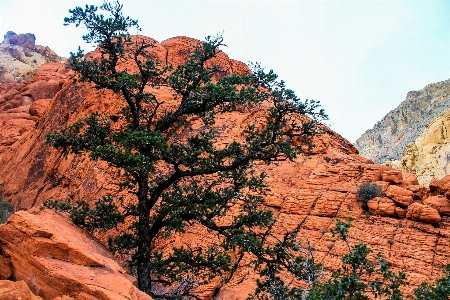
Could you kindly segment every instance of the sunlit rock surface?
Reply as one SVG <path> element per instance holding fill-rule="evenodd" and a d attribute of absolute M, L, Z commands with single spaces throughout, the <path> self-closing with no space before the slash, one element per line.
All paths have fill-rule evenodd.
<path fill-rule="evenodd" d="M 332 236 L 328 231 L 334 226 L 336 218 L 344 219 L 349 217 L 355 219 L 349 233 L 351 245 L 363 241 L 376 253 L 381 252 L 392 265 L 394 270 L 406 272 L 410 291 L 424 280 L 432 281 L 442 275 L 439 269 L 442 264 L 450 263 L 450 224 L 441 204 L 429 197 L 446 196 L 445 183 L 438 183 L 433 191 L 419 184 L 416 177 L 384 165 L 379 165 L 361 156 L 353 145 L 332 130 L 324 127 L 324 134 L 316 137 L 313 152 L 310 156 L 300 156 L 295 160 L 255 166 L 257 170 L 266 172 L 270 191 L 266 197 L 265 206 L 273 210 L 277 222 L 272 230 L 274 235 L 282 235 L 299 227 L 299 241 L 315 248 L 315 258 L 331 270 L 340 268 L 342 256 L 346 254 L 346 245 Z M 103 162 L 91 161 L 86 155 L 78 156 L 70 155 L 66 158 L 58 151 L 45 144 L 45 135 L 70 124 L 94 111 L 98 111 L 116 121 L 123 103 L 111 93 L 94 89 L 91 85 L 71 82 L 71 73 L 58 69 L 60 90 L 40 104 L 35 99 L 28 109 L 31 123 L 22 129 L 13 142 L 0 147 L 0 190 L 4 200 L 13 203 L 16 209 L 35 211 L 47 199 L 64 199 L 68 197 L 94 202 L 97 198 L 111 193 L 119 203 L 130 201 L 132 196 L 126 191 L 119 190 L 116 170 Z M 241 132 L 248 124 L 259 124 L 267 104 L 254 109 L 217 115 L 216 125 L 219 137 L 218 143 L 226 144 L 242 138 Z M 196 41 L 185 37 L 177 37 L 160 43 L 145 37 L 135 38 L 156 42 L 151 54 L 166 64 L 178 64 L 184 62 Z M 256 274 L 249 268 L 238 269 L 232 280 L 220 289 L 216 299 L 245 299 L 255 286 Z M 46 226 L 44 232 L 54 225 L 45 222 L 41 224 L 41 217 L 52 213 L 45 211 L 37 215 L 19 212 L 2 228 L 13 228 L 20 218 L 27 218 L 33 223 L 31 234 L 22 229 L 32 240 L 50 244 L 56 253 L 65 247 L 47 237 L 35 237 L 34 233 L 42 226 Z M 29 248 L 24 247 L 15 257 L 9 249 L 6 255 L 19 266 L 37 260 L 44 263 L 54 262 L 71 270 L 63 275 L 73 278 L 78 276 L 73 272 L 84 265 L 48 257 L 39 249 L 39 255 L 22 252 Z M 356 193 L 358 186 L 366 182 L 374 182 L 382 186 L 385 196 L 373 200 L 369 205 L 372 214 L 365 212 L 358 201 Z M 166 244 L 191 243 L 207 245 L 211 239 L 210 235 L 194 223 L 183 236 L 172 236 Z M 222 51 L 213 63 L 222 71 L 215 73 L 215 78 L 234 72 L 244 74 L 250 71 L 244 64 L 228 58 Z M 168 87 L 153 91 L 169 108 L 177 103 Z M 213 281 L 210 285 L 199 288 L 205 300 L 217 291 Z M 91 258 L 91 245 L 77 249 L 78 256 Z M 14 108 L 26 115 L 26 109 L 20 105 Z M 231 208 L 231 213 L 238 212 L 242 203 Z M 85 292 L 82 283 L 71 288 Z M 53 217 L 59 223 L 69 226 L 65 221 Z M 199 123 L 193 122 L 194 130 L 200 129 Z M 104 244 L 105 238 L 101 234 L 96 236 Z M 74 236 L 79 235 L 77 229 L 71 229 Z M 19 271 L 19 267 L 15 271 L 26 276 L 25 271 Z M 101 286 L 102 282 L 97 282 L 95 286 Z M 57 235 L 51 231 L 52 237 Z"/>

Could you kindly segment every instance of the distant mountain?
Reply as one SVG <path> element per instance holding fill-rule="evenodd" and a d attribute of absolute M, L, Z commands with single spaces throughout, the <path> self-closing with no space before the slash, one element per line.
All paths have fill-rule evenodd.
<path fill-rule="evenodd" d="M 426 184 L 433 178 L 440 178 L 448 172 L 440 172 L 430 171 L 430 169 L 435 169 L 437 162 L 424 164 L 426 159 L 421 159 L 415 162 L 415 158 L 411 160 L 411 150 L 417 148 L 417 151 L 424 152 L 418 148 L 427 148 L 426 144 L 435 138 L 428 135 L 436 134 L 426 130 L 433 124 L 437 122 L 434 120 L 445 112 L 450 110 L 450 79 L 428 85 L 419 91 L 414 91 L 408 92 L 406 99 L 395 109 L 390 112 L 371 129 L 366 131 L 356 142 L 356 146 L 360 152 L 361 155 L 372 160 L 377 163 L 386 163 L 406 171 L 415 173 L 421 183 Z M 408 148 L 408 159 L 404 160 L 403 155 Z M 441 142 L 445 143 L 446 139 L 440 138 Z M 419 141 L 416 140 L 423 135 Z M 403 164 L 399 162 L 403 160 Z M 428 150 L 423 150 L 432 153 Z"/>
<path fill-rule="evenodd" d="M 4 37 L 3 41 L 0 45 L 0 83 L 11 82 L 21 82 L 31 77 L 37 69 L 47 62 L 61 62 L 65 60 L 48 47 L 45 46 L 35 45 L 35 37 L 32 33 L 21 34 L 17 34 L 9 30 Z"/>

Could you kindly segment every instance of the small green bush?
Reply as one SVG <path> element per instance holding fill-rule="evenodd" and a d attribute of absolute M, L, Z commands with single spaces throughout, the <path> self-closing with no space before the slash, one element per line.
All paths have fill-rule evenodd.
<path fill-rule="evenodd" d="M 0 224 L 5 223 L 12 213 L 13 213 L 14 209 L 13 205 L 12 204 L 1 200 L 1 197 L 0 199 Z"/>
<path fill-rule="evenodd" d="M 361 204 L 363 209 L 368 210 L 368 206 L 367 205 L 368 201 L 376 197 L 380 197 L 383 196 L 382 188 L 378 185 L 373 183 L 363 183 L 358 187 L 357 194 L 357 199 Z"/>

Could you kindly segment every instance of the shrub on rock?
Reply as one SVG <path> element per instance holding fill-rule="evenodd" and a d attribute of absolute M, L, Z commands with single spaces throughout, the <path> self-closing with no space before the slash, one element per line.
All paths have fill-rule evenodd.
<path fill-rule="evenodd" d="M 363 209 L 368 210 L 368 201 L 376 197 L 379 197 L 383 196 L 382 188 L 378 185 L 373 183 L 363 183 L 358 187 L 357 192 L 357 197 L 358 201 L 362 204 Z"/>

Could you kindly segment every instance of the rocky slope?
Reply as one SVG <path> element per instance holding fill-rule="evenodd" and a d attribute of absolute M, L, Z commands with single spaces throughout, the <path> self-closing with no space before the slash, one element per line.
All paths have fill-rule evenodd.
<path fill-rule="evenodd" d="M 405 270 L 412 289 L 424 280 L 432 281 L 442 275 L 440 265 L 450 263 L 450 223 L 448 217 L 450 213 L 450 177 L 434 182 L 430 188 L 419 185 L 414 175 L 400 172 L 385 165 L 378 165 L 361 156 L 351 144 L 336 133 L 326 128 L 325 133 L 315 139 L 316 146 L 312 155 L 298 157 L 295 161 L 255 167 L 268 173 L 267 181 L 271 189 L 265 205 L 274 211 L 276 218 L 273 234 L 280 235 L 299 227 L 298 239 L 305 245 L 310 245 L 316 249 L 315 257 L 330 269 L 339 269 L 341 256 L 347 253 L 344 243 L 335 239 L 328 230 L 334 226 L 336 218 L 355 218 L 349 234 L 352 245 L 362 241 L 376 252 L 380 252 L 389 260 L 395 270 Z M 93 88 L 86 84 L 72 83 L 70 76 L 61 66 L 54 72 L 60 76 L 60 89 L 38 115 L 31 119 L 33 125 L 24 127 L 14 141 L 0 147 L 0 194 L 18 209 L 33 212 L 47 199 L 80 198 L 91 201 L 109 193 L 114 195 L 119 204 L 132 197 L 125 191 L 119 191 L 116 171 L 103 162 L 92 161 L 86 156 L 70 155 L 66 158 L 59 152 L 45 144 L 45 134 L 74 122 L 93 111 L 100 111 L 114 121 L 122 105 L 114 95 Z M 0 225 L 1 257 L 6 271 L 1 279 L 24 280 L 35 294 L 47 299 L 75 294 L 73 286 L 77 287 L 80 293 L 89 293 L 89 278 L 79 278 L 75 273 L 87 263 L 68 262 L 67 257 L 99 257 L 91 251 L 100 247 L 89 242 L 90 238 L 85 235 L 82 244 L 75 239 L 70 241 L 58 235 L 59 227 L 70 231 L 70 236 L 77 236 L 80 232 L 69 227 L 66 220 L 45 211 L 37 214 L 18 212 L 4 225 Z M 258 124 L 266 107 L 261 106 L 250 111 L 217 114 L 217 127 L 223 144 L 242 138 L 239 133 L 249 124 Z M 251 269 L 241 268 L 227 285 L 219 287 L 213 283 L 200 289 L 202 297 L 207 299 L 220 287 L 217 299 L 244 299 L 255 287 L 255 275 Z M 164 63 L 177 64 L 183 62 L 196 40 L 179 37 L 155 44 L 152 54 Z M 365 213 L 356 199 L 356 188 L 364 182 L 375 182 L 383 187 L 386 196 L 373 199 L 369 204 L 372 216 Z M 167 244 L 192 241 L 199 245 L 207 244 L 211 237 L 194 223 L 182 237 L 171 237 Z M 219 65 L 225 74 L 249 72 L 248 68 L 242 63 L 230 59 L 221 51 L 212 65 Z M 154 93 L 168 105 L 174 101 L 171 90 L 163 87 Z M 92 268 L 94 272 L 105 272 L 96 265 Z M 96 281 L 95 288 L 100 289 L 104 283 Z M 66 282 L 65 287 L 56 288 L 62 280 Z M 240 211 L 239 203 L 231 211 Z M 96 238 L 106 242 L 100 233 Z M 56 283 L 48 286 L 47 281 Z M 16 246 L 22 240 L 22 247 Z M 113 270 L 119 270 L 115 264 Z"/>
<path fill-rule="evenodd" d="M 60 57 L 48 47 L 41 46 L 34 43 L 36 39 L 34 35 L 29 33 L 25 34 L 17 34 L 9 30 L 4 37 L 3 41 L 0 45 L 0 84 L 7 82 L 21 82 L 32 76 L 36 70 L 46 63 L 51 62 L 62 62 L 64 59 Z"/>
<path fill-rule="evenodd" d="M 4 83 L 0 85 L 0 152 L 5 151 L 9 151 L 9 146 L 19 139 L 22 135 L 31 130 L 39 119 L 44 113 L 51 100 L 62 87 L 64 83 L 69 77 L 69 73 L 61 63 L 46 63 L 37 70 L 32 77 L 20 83 Z M 0 165 L 2 162 L 1 154 L 0 154 Z"/>
<path fill-rule="evenodd" d="M 406 99 L 395 109 L 390 112 L 371 129 L 366 131 L 356 142 L 356 146 L 360 152 L 361 155 L 373 160 L 377 163 L 387 162 L 400 159 L 408 145 L 415 142 L 425 129 L 429 123 L 444 112 L 450 110 L 450 79 L 441 82 L 428 85 L 419 91 L 413 91 L 408 93 Z"/>

